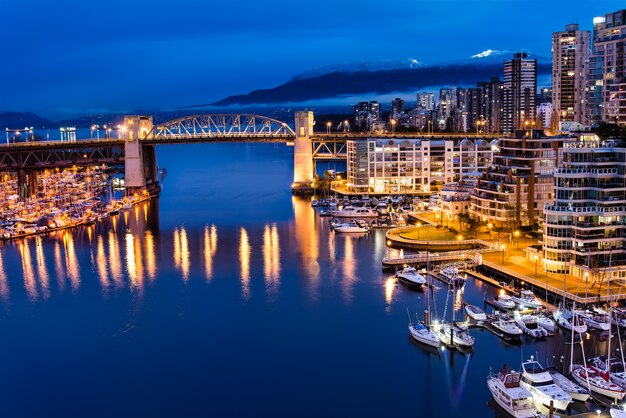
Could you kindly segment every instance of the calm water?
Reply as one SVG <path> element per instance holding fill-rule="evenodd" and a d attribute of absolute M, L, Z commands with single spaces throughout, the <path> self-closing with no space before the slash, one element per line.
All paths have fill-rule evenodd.
<path fill-rule="evenodd" d="M 521 358 L 536 354 L 543 363 L 568 351 L 560 334 L 543 342 L 509 345 L 486 331 L 472 330 L 477 342 L 472 354 L 430 351 L 410 342 L 407 330 L 407 309 L 422 314 L 427 294 L 406 290 L 380 269 L 385 250 L 383 231 L 360 237 L 334 235 L 306 201 L 291 197 L 292 149 L 281 145 L 255 144 L 209 144 L 159 147 L 158 162 L 169 170 L 160 198 L 91 228 L 3 245 L 0 252 L 0 398 L 3 417 L 78 416 L 100 417 L 175 416 L 247 417 L 339 416 L 398 417 L 445 416 L 488 417 L 498 415 L 488 404 L 490 396 L 484 381 L 491 367 L 498 369 L 504 362 L 518 368 Z M 459 310 L 461 298 L 477 305 L 494 290 L 479 282 L 469 281 L 455 303 Z M 439 315 L 443 312 L 448 293 L 440 283 L 434 291 Z M 602 353 L 607 343 L 594 338 L 587 342 L 588 351 Z"/>

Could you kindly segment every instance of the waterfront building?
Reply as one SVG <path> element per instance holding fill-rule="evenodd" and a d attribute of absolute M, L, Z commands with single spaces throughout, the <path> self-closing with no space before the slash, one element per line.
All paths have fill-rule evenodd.
<path fill-rule="evenodd" d="M 504 82 L 503 88 L 504 92 L 503 101 L 503 132 L 507 134 L 511 133 L 518 129 L 523 129 L 530 124 L 535 121 L 535 101 L 537 78 L 537 63 L 536 59 L 529 59 L 527 53 L 515 53 L 513 59 L 504 61 Z"/>
<path fill-rule="evenodd" d="M 424 110 L 431 111 L 435 110 L 435 102 L 434 93 L 428 92 L 418 92 L 416 95 L 417 108 Z"/>
<path fill-rule="evenodd" d="M 576 141 L 563 144 L 562 159 L 554 173 L 555 193 L 554 200 L 545 204 L 545 211 L 543 249 L 546 269 L 551 272 L 566 272 L 575 276 L 588 278 L 588 283 L 615 278 L 626 278 L 626 144 L 621 140 L 601 140 L 594 134 L 581 134 Z"/>
<path fill-rule="evenodd" d="M 542 213 L 545 202 L 552 200 L 554 191 L 553 174 L 557 161 L 559 148 L 565 143 L 576 140 L 569 137 L 546 137 L 541 130 L 520 130 L 512 137 L 504 137 L 497 140 L 497 145 L 493 155 L 493 162 L 478 179 L 471 197 L 470 214 L 480 219 L 489 221 L 495 225 L 506 227 L 535 226 L 543 219 Z"/>
<path fill-rule="evenodd" d="M 594 17 L 593 47 L 589 67 L 588 98 L 589 106 L 588 110 L 590 123 L 596 125 L 601 122 L 608 122 L 626 126 L 626 72 L 625 61 L 626 57 L 624 46 L 626 39 L 626 9 L 604 15 L 604 17 Z"/>
<path fill-rule="evenodd" d="M 587 69 L 590 53 L 590 31 L 579 30 L 579 24 L 571 24 L 566 26 L 564 31 L 552 33 L 552 99 L 554 119 L 551 121 L 556 129 L 561 129 L 560 122 L 577 122 L 583 125 L 587 123 L 586 106 Z M 544 127 L 551 127 L 551 125 L 544 125 Z"/>
<path fill-rule="evenodd" d="M 473 184 L 464 182 L 453 182 L 444 185 L 439 193 L 440 197 L 436 211 L 441 213 L 437 217 L 443 224 L 443 220 L 447 220 L 450 221 L 458 217 L 458 215 L 468 212 L 470 201 L 471 192 L 473 189 Z"/>
<path fill-rule="evenodd" d="M 493 156 L 492 145 L 488 142 L 480 139 L 476 141 L 466 140 L 459 142 L 444 140 L 372 138 L 363 140 L 347 140 L 347 179 L 346 186 L 349 192 L 364 193 L 426 193 L 444 184 L 478 176 L 477 174 L 491 165 Z"/>

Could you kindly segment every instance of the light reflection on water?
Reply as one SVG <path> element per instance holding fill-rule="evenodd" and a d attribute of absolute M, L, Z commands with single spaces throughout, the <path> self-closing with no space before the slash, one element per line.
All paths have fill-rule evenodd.
<path fill-rule="evenodd" d="M 241 288 L 242 296 L 244 300 L 248 300 L 250 297 L 250 258 L 251 248 L 249 242 L 248 234 L 245 228 L 242 227 L 240 230 L 240 244 L 239 248 L 240 268 Z"/>

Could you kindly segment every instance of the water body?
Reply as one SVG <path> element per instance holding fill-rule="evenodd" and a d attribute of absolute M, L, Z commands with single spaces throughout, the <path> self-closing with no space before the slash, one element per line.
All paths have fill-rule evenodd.
<path fill-rule="evenodd" d="M 123 417 L 139 416 L 284 417 L 394 416 L 399 417 L 442 416 L 486 417 L 499 415 L 488 403 L 490 395 L 485 382 L 487 374 L 507 363 L 518 369 L 521 359 L 535 354 L 544 364 L 569 351 L 561 334 L 544 341 L 510 345 L 486 331 L 473 330 L 476 341 L 473 353 L 427 350 L 410 342 L 407 330 L 407 311 L 423 313 L 427 295 L 398 286 L 390 273 L 382 272 L 380 262 L 386 251 L 383 230 L 360 237 L 333 235 L 326 220 L 316 216 L 308 201 L 291 197 L 292 149 L 280 144 L 201 144 L 158 147 L 158 162 L 169 169 L 161 197 L 94 226 L 5 244 L 0 249 L 0 402 L 4 417 L 56 416 Z M 476 305 L 495 292 L 488 285 L 470 280 L 454 302 L 442 283 L 434 291 L 439 316 L 443 313 L 446 300 L 455 305 L 459 318 L 461 297 Z M 604 353 L 607 339 L 590 338 L 586 343 L 588 354 Z"/>

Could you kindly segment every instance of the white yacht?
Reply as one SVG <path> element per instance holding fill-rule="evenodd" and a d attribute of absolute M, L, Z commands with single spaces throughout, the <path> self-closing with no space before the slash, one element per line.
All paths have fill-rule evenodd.
<path fill-rule="evenodd" d="M 340 210 L 336 210 L 332 212 L 333 216 L 339 217 L 358 218 L 367 218 L 378 217 L 378 213 L 375 211 L 368 208 L 348 206 Z"/>
<path fill-rule="evenodd" d="M 511 310 L 515 308 L 515 303 L 509 295 L 505 294 L 503 290 L 502 290 L 499 295 L 498 295 L 492 299 L 491 304 L 500 309 Z"/>
<path fill-rule="evenodd" d="M 554 321 L 550 318 L 542 313 L 535 313 L 534 315 L 537 321 L 537 324 L 541 327 L 548 331 L 553 333 L 556 329 L 556 325 Z"/>
<path fill-rule="evenodd" d="M 452 325 L 447 323 L 439 324 L 433 327 L 434 330 L 442 343 L 448 346 L 473 347 L 474 343 L 474 338 L 469 334 L 468 330 L 460 327 L 456 324 Z"/>
<path fill-rule="evenodd" d="M 611 356 L 608 360 L 606 355 L 596 357 L 588 359 L 588 365 L 592 366 L 599 370 L 609 370 L 609 375 L 610 381 L 616 384 L 622 388 L 626 390 L 626 375 L 624 367 L 624 364 L 621 359 L 616 356 Z"/>
<path fill-rule="evenodd" d="M 574 331 L 580 333 L 585 333 L 587 330 L 587 325 L 580 320 L 580 318 L 575 315 L 570 311 L 559 306 L 559 308 L 553 312 L 553 317 L 556 323 L 560 326 L 570 331 Z"/>
<path fill-rule="evenodd" d="M 532 401 L 532 394 L 527 390 L 520 386 L 520 374 L 512 370 L 505 365 L 502 370 L 499 371 L 497 376 L 490 374 L 487 379 L 487 385 L 494 399 L 500 407 L 502 407 L 507 413 L 516 418 L 536 418 L 537 410 Z"/>
<path fill-rule="evenodd" d="M 514 318 L 517 325 L 525 334 L 529 335 L 534 338 L 543 338 L 548 336 L 548 331 L 542 327 L 538 325 L 537 317 L 533 315 L 522 315 L 516 312 Z"/>
<path fill-rule="evenodd" d="M 572 376 L 577 383 L 584 387 L 588 387 L 593 392 L 597 393 L 610 399 L 621 400 L 624 398 L 625 392 L 622 388 L 609 380 L 609 371 L 601 372 L 597 369 L 593 367 L 584 367 L 580 365 L 573 365 Z"/>
<path fill-rule="evenodd" d="M 344 233 L 364 233 L 369 232 L 369 228 L 366 224 L 356 221 L 351 221 L 353 222 L 336 224 L 333 228 L 335 232 Z"/>
<path fill-rule="evenodd" d="M 491 324 L 494 328 L 508 336 L 513 337 L 519 338 L 523 333 L 521 329 L 517 326 L 515 322 L 507 316 L 502 314 L 498 314 Z"/>
<path fill-rule="evenodd" d="M 610 412 L 610 416 L 613 418 L 626 418 L 626 410 L 624 406 L 625 405 L 611 405 Z"/>
<path fill-rule="evenodd" d="M 487 320 L 487 316 L 485 312 L 480 308 L 476 306 L 472 305 L 465 305 L 464 309 L 465 309 L 466 314 L 472 319 L 478 321 L 485 321 Z"/>
<path fill-rule="evenodd" d="M 399 281 L 409 286 L 421 286 L 426 283 L 426 279 L 423 275 L 419 274 L 415 268 L 410 266 L 404 268 L 396 273 L 396 277 L 397 277 Z"/>
<path fill-rule="evenodd" d="M 461 286 L 465 283 L 465 279 L 459 275 L 457 267 L 452 266 L 443 268 L 440 272 L 440 276 L 443 280 L 443 281 L 447 283 Z"/>
<path fill-rule="evenodd" d="M 424 323 L 421 321 L 415 324 L 409 324 L 409 331 L 412 338 L 417 341 L 426 345 L 434 347 L 439 347 L 440 341 L 438 335 L 434 332 Z"/>
<path fill-rule="evenodd" d="M 555 370 L 550 370 L 549 372 L 552 378 L 557 385 L 572 397 L 572 399 L 576 401 L 585 402 L 589 399 L 590 395 L 589 391 L 569 379 L 562 374 Z"/>
<path fill-rule="evenodd" d="M 610 331 L 611 327 L 611 320 L 608 315 L 594 314 L 588 311 L 578 310 L 576 313 L 589 328 L 594 329 L 601 331 Z"/>
<path fill-rule="evenodd" d="M 540 308 L 542 304 L 541 300 L 537 298 L 531 290 L 522 290 L 519 296 L 516 295 L 511 297 L 512 300 L 517 303 L 522 307 L 535 309 Z"/>
<path fill-rule="evenodd" d="M 556 384 L 549 372 L 542 367 L 538 361 L 534 360 L 532 355 L 530 360 L 522 363 L 522 367 L 521 386 L 528 390 L 532 394 L 536 404 L 542 404 L 549 408 L 551 401 L 555 409 L 563 411 L 567 409 L 568 405 L 572 402 L 572 397 Z"/>

